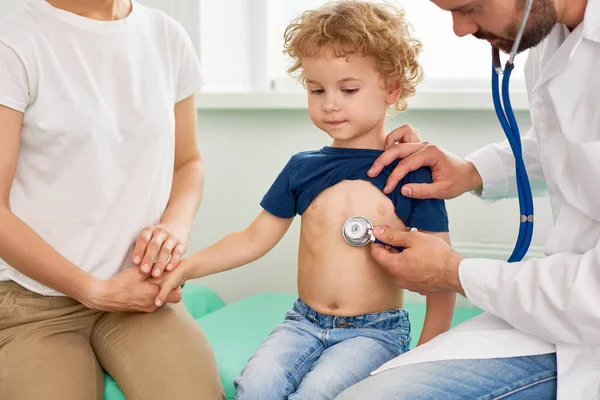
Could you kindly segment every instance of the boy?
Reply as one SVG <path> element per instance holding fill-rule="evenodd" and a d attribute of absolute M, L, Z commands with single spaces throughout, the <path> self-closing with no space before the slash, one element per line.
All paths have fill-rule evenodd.
<path fill-rule="evenodd" d="M 385 270 L 377 265 L 370 256 L 369 247 L 352 247 L 342 239 L 342 227 L 350 216 L 363 215 L 377 225 L 388 225 L 395 229 L 418 228 L 449 241 L 447 216 L 443 200 L 414 201 L 402 196 L 399 188 L 387 196 L 382 191 L 394 164 L 373 180 L 366 173 L 385 146 L 384 122 L 388 109 L 405 110 L 407 97 L 413 94 L 422 74 L 417 59 L 421 45 L 410 37 L 403 13 L 388 6 L 355 1 L 329 3 L 318 9 L 305 12 L 285 30 L 285 52 L 295 61 L 289 72 L 299 71 L 308 92 L 309 113 L 313 123 L 333 139 L 332 145 L 317 151 L 302 152 L 292 157 L 261 202 L 264 209 L 250 226 L 185 259 L 175 271 L 164 278 L 158 301 L 163 301 L 167 293 L 185 281 L 238 267 L 261 257 L 276 245 L 288 229 L 295 215 L 302 215 L 298 267 L 299 298 L 281 323 L 263 343 L 235 381 L 238 399 L 331 399 L 351 385 L 365 378 L 377 367 L 408 350 L 410 338 L 408 315 L 402 308 L 404 295 Z M 450 326 L 454 305 L 454 295 L 436 294 L 427 297 L 427 313 L 420 344 L 447 330 Z M 422 169 L 408 175 L 403 183 L 431 182 L 430 170 Z"/>

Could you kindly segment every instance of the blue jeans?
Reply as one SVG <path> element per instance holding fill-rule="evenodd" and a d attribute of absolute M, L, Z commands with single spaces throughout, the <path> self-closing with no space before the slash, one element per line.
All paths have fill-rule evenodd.
<path fill-rule="evenodd" d="M 291 310 L 286 313 L 285 321 L 277 326 L 261 345 L 238 377 L 234 381 L 237 400 L 304 399 L 316 400 L 325 399 L 332 399 L 348 387 L 364 379 L 374 370 L 386 362 L 407 351 L 410 339 L 410 328 L 407 311 L 400 309 L 352 317 L 337 317 L 318 313 L 298 299 Z"/>
<path fill-rule="evenodd" d="M 429 362 L 404 366 L 384 371 L 368 378 L 344 391 L 336 400 L 400 400 L 404 399 L 419 400 L 461 400 L 465 399 L 488 400 L 500 399 L 507 400 L 539 400 L 556 399 L 557 384 L 556 357 L 554 353 L 549 354 L 508 358 L 472 360 L 456 360 Z"/>

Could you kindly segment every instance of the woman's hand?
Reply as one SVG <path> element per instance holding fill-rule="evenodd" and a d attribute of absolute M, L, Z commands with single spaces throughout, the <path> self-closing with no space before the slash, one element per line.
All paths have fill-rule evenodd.
<path fill-rule="evenodd" d="M 152 272 L 152 277 L 160 277 L 164 271 L 172 271 L 176 268 L 187 249 L 187 239 L 190 234 L 183 229 L 179 229 L 165 224 L 146 227 L 142 230 L 136 242 L 132 257 L 133 263 L 139 266 L 141 271 L 146 274 Z"/>
<path fill-rule="evenodd" d="M 155 283 L 151 282 L 147 275 L 141 272 L 137 266 L 133 266 L 121 272 L 109 280 L 99 280 L 94 283 L 92 287 L 91 292 L 83 304 L 90 308 L 104 311 L 115 312 L 152 312 L 156 310 L 155 299 L 161 288 Z M 176 288 L 169 292 L 169 296 L 164 299 L 168 302 L 175 303 L 181 301 L 181 288 Z"/>

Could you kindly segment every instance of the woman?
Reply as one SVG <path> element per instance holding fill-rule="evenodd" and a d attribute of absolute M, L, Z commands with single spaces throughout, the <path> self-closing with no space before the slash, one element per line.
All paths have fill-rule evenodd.
<path fill-rule="evenodd" d="M 128 0 L 30 0 L 24 9 L 0 23 L 0 366 L 0 397 L 4 400 L 32 398 L 59 399 L 103 399 L 103 368 L 114 377 L 129 399 L 210 399 L 224 397 L 215 361 L 205 336 L 181 304 L 168 304 L 157 310 L 153 302 L 160 288 L 146 279 L 174 269 L 185 250 L 194 215 L 202 196 L 203 172 L 196 131 L 197 124 L 194 94 L 200 84 L 199 67 L 192 44 L 182 28 L 162 13 Z M 180 290 L 167 300 L 173 303 L 180 301 Z"/>

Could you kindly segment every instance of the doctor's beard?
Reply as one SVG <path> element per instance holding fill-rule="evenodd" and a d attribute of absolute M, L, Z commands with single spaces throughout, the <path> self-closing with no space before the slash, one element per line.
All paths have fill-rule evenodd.
<path fill-rule="evenodd" d="M 557 11 L 555 6 L 553 0 L 534 0 L 532 6 L 522 39 L 518 49 L 518 53 L 536 46 L 546 37 L 547 37 L 557 22 L 558 18 Z M 510 23 L 507 27 L 504 35 L 500 36 L 480 30 L 472 35 L 479 39 L 486 40 L 507 54 L 511 51 L 521 24 L 521 19 L 524 14 L 526 4 L 526 0 L 518 0 L 517 9 L 520 13 L 519 19 Z"/>

